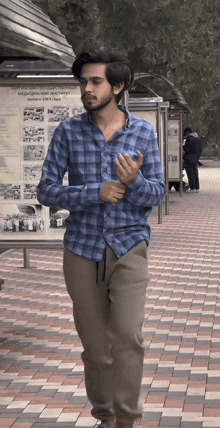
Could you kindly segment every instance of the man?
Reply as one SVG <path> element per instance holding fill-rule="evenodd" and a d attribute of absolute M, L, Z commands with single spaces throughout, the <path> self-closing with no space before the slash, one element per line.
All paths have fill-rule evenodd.
<path fill-rule="evenodd" d="M 198 162 L 202 152 L 202 142 L 196 132 L 192 132 L 191 128 L 186 128 L 183 137 L 186 139 L 183 148 L 184 153 L 183 155 L 184 165 L 187 175 L 189 183 L 189 187 L 187 188 L 186 192 L 199 192 L 199 181 L 198 166 Z"/>
<path fill-rule="evenodd" d="M 82 101 L 87 112 L 60 123 L 53 136 L 43 168 L 42 176 L 38 189 L 38 201 L 46 206 L 59 206 L 70 211 L 64 241 L 64 272 L 67 289 L 72 300 L 76 328 L 83 345 L 82 359 L 84 363 L 86 388 L 88 397 L 93 406 L 92 415 L 102 423 L 98 427 L 132 428 L 135 420 L 141 418 L 141 411 L 138 405 L 143 367 L 144 350 L 141 330 L 144 317 L 144 304 L 148 280 L 147 265 L 147 246 L 150 239 L 150 228 L 148 224 L 148 218 L 153 206 L 159 205 L 166 193 L 158 149 L 152 125 L 131 115 L 118 103 L 124 92 L 132 82 L 132 73 L 121 54 L 106 50 L 101 50 L 95 53 L 84 52 L 77 57 L 72 66 L 73 74 L 79 79 Z M 67 169 L 69 174 L 69 186 L 62 186 L 63 177 Z"/>

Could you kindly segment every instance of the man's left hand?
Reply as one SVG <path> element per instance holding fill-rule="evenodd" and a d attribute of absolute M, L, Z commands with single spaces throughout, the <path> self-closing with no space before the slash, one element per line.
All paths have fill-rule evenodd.
<path fill-rule="evenodd" d="M 127 185 L 133 182 L 136 178 L 138 174 L 139 170 L 143 164 L 143 155 L 139 152 L 137 152 L 137 162 L 134 162 L 131 157 L 127 154 L 126 153 L 122 154 L 121 155 L 120 153 L 115 162 L 116 166 L 116 173 L 121 182 Z"/>

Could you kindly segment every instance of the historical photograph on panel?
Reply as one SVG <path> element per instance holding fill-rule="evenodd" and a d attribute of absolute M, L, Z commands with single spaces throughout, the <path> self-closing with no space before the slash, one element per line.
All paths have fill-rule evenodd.
<path fill-rule="evenodd" d="M 61 106 L 55 106 L 53 107 L 48 109 L 48 122 L 58 122 L 63 121 L 69 119 L 70 115 L 70 109 L 69 107 Z"/>
<path fill-rule="evenodd" d="M 0 200 L 16 200 L 21 199 L 21 186 L 18 184 L 0 184 Z"/>
<path fill-rule="evenodd" d="M 44 227 L 45 221 L 42 214 L 42 206 L 38 204 L 0 204 L 0 230 L 1 234 L 10 235 L 13 239 L 15 235 L 41 235 L 44 231 Z"/>
<path fill-rule="evenodd" d="M 83 113 L 87 111 L 82 107 L 74 107 L 72 110 L 72 116 L 75 116 Z"/>
<path fill-rule="evenodd" d="M 64 231 L 66 227 L 66 220 L 69 215 L 69 211 L 66 210 L 61 208 L 57 208 L 51 207 L 50 210 L 50 231 L 54 231 L 56 232 L 59 230 Z"/>
<path fill-rule="evenodd" d="M 178 160 L 177 156 L 175 155 L 168 155 L 168 162 L 177 162 Z"/>
<path fill-rule="evenodd" d="M 23 142 L 26 143 L 41 143 L 45 142 L 44 128 L 42 127 L 30 126 L 28 126 L 23 128 Z"/>
<path fill-rule="evenodd" d="M 30 184 L 25 184 L 24 187 L 24 199 L 36 199 L 37 197 L 37 185 L 35 184 L 28 183 Z"/>
<path fill-rule="evenodd" d="M 24 109 L 23 116 L 23 120 L 28 122 L 29 121 L 43 122 L 44 120 L 44 107 L 25 107 Z"/>
<path fill-rule="evenodd" d="M 24 145 L 23 150 L 23 160 L 26 161 L 39 161 L 44 159 L 45 155 L 44 145 Z"/>
<path fill-rule="evenodd" d="M 177 137 L 178 135 L 178 128 L 176 127 L 172 127 L 172 126 L 171 124 L 168 128 L 168 136 L 173 137 Z"/>
<path fill-rule="evenodd" d="M 41 177 L 42 167 L 42 165 L 26 165 L 28 166 L 24 166 L 24 180 L 27 181 L 34 180 L 39 181 Z"/>
<path fill-rule="evenodd" d="M 52 138 L 57 125 L 53 126 L 55 125 L 49 125 L 48 128 L 48 141 L 50 142 Z"/>

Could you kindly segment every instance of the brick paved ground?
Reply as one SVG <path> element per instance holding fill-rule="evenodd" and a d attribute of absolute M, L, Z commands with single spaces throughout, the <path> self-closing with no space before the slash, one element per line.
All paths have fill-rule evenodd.
<path fill-rule="evenodd" d="M 151 279 L 146 298 L 144 333 L 146 345 L 146 351 L 141 399 L 144 413 L 140 428 L 168 427 L 197 428 L 220 427 L 220 303 L 219 296 L 220 234 L 219 224 L 220 220 L 220 161 L 205 161 L 205 166 L 200 168 L 201 190 L 200 194 L 184 194 L 182 199 L 176 191 L 170 192 L 170 215 L 163 217 L 163 225 L 157 225 L 157 210 L 155 209 L 151 219 L 153 235 L 149 252 Z M 83 376 L 83 368 L 80 356 L 82 348 L 74 327 L 71 304 L 66 292 L 62 272 L 62 252 L 35 251 L 31 252 L 31 270 L 23 269 L 22 251 L 16 250 L 0 254 L 0 277 L 6 279 L 0 294 L 1 309 L 0 314 L 1 329 L 0 364 L 0 428 L 24 428 L 91 427 L 96 422 L 90 415 L 90 406 L 86 397 Z"/>

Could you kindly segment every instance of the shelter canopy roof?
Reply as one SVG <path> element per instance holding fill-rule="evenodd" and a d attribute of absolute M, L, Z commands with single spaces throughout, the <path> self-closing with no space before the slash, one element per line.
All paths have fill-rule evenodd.
<path fill-rule="evenodd" d="M 151 96 L 161 97 L 162 95 L 164 101 L 169 101 L 170 105 L 170 109 L 182 109 L 185 113 L 190 111 L 188 104 L 180 90 L 169 80 L 163 76 L 152 73 L 136 73 L 134 77 L 134 82 L 132 86 L 129 90 L 130 96 L 134 98 L 136 97 L 140 99 L 144 97 L 153 97 Z"/>
<path fill-rule="evenodd" d="M 43 60 L 35 58 L 22 58 L 17 60 L 13 58 L 13 59 L 4 59 L 0 65 L 0 78 L 15 78 L 19 76 L 37 76 L 35 77 L 41 76 L 42 78 L 49 75 L 54 76 L 58 76 L 63 75 L 67 76 L 72 77 L 71 69 L 66 66 L 53 61 L 47 60 Z"/>
<path fill-rule="evenodd" d="M 48 16 L 44 14 L 40 8 L 36 6 L 29 0 L 0 0 L 0 57 L 16 57 L 27 56 L 40 58 L 57 62 L 68 67 L 72 65 L 75 56 L 71 46 L 68 43 L 66 39 L 61 33 L 56 25 L 52 22 Z"/>

